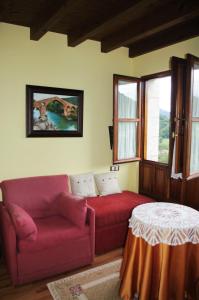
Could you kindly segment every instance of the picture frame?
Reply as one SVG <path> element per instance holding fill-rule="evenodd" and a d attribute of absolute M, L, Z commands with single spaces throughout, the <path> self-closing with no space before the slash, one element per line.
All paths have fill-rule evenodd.
<path fill-rule="evenodd" d="M 59 88 L 40 86 L 30 85 L 26 85 L 26 136 L 29 137 L 83 137 L 83 102 L 84 90 L 75 90 L 71 89 Z"/>

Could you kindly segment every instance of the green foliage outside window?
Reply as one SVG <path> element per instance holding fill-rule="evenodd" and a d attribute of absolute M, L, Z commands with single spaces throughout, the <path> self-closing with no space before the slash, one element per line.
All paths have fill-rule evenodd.
<path fill-rule="evenodd" d="M 158 158 L 159 162 L 166 163 L 168 163 L 169 144 L 169 128 L 170 116 L 169 112 L 161 111 L 160 113 L 160 117 L 159 140 L 159 156 Z"/>

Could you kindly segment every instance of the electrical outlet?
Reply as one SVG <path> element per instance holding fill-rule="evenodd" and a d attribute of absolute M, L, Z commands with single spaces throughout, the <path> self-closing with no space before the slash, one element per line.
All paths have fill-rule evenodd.
<path fill-rule="evenodd" d="M 119 171 L 119 165 L 111 165 L 110 167 L 110 171 Z"/>

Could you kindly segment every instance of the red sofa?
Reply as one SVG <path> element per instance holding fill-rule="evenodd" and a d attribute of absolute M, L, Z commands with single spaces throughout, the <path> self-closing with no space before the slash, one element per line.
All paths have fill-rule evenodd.
<path fill-rule="evenodd" d="M 0 220 L 5 256 L 8 268 L 13 284 L 19 284 L 28 282 L 46 277 L 82 266 L 89 264 L 93 261 L 94 253 L 94 239 L 95 223 L 94 212 L 91 208 L 87 207 L 87 221 L 83 228 L 79 228 L 62 216 L 56 215 L 55 211 L 51 209 L 51 205 L 59 193 L 68 191 L 68 178 L 64 175 L 57 175 L 8 180 L 2 182 L 1 186 L 3 197 L 3 202 L 0 206 L 1 220 Z M 23 208 L 33 219 L 38 229 L 37 239 L 34 241 L 21 240 L 17 238 L 14 226 L 6 207 L 6 203 L 13 203 Z"/>
<path fill-rule="evenodd" d="M 132 209 L 141 204 L 154 201 L 148 197 L 128 191 L 124 191 L 124 192 L 116 194 L 104 196 L 94 197 L 88 198 L 88 203 L 95 211 L 95 254 L 101 254 L 114 249 L 124 246 L 128 229 L 128 221 L 131 215 Z"/>

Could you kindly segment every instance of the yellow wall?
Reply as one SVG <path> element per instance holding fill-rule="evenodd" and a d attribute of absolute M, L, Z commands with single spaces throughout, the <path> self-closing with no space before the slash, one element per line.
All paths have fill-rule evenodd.
<path fill-rule="evenodd" d="M 100 53 L 100 43 L 89 41 L 75 48 L 67 47 L 66 36 L 52 33 L 48 33 L 38 42 L 30 41 L 29 32 L 27 28 L 1 23 L 0 28 L 0 89 L 1 93 L 0 102 L 0 179 L 64 173 L 70 174 L 81 173 L 89 171 L 99 172 L 108 171 L 112 161 L 112 152 L 109 145 L 108 126 L 112 124 L 112 89 L 113 73 L 131 75 L 133 68 L 132 61 L 128 56 L 128 50 L 123 48 L 108 54 Z M 84 90 L 84 133 L 82 138 L 25 138 L 25 88 L 26 84 L 76 89 Z M 122 188 L 137 190 L 137 163 L 132 164 L 125 164 L 120 167 L 119 178 Z M 127 181 L 130 173 L 132 180 Z"/>
<path fill-rule="evenodd" d="M 168 69 L 169 56 L 175 55 L 183 57 L 185 53 L 192 53 L 199 56 L 199 38 L 192 39 L 133 59 L 128 58 L 128 51 L 124 47 L 107 54 L 100 53 L 100 43 L 88 41 L 75 48 L 67 47 L 66 36 L 52 33 L 48 33 L 38 42 L 30 41 L 28 28 L 0 23 L 0 89 L 1 93 L 0 102 L 0 179 L 64 173 L 70 174 L 81 173 L 90 171 L 99 172 L 108 171 L 112 161 L 112 152 L 109 147 L 108 126 L 112 124 L 112 77 L 114 73 L 126 75 L 138 76 Z M 25 138 L 25 88 L 26 84 L 76 89 L 84 89 L 84 136 L 80 138 Z M 138 163 L 120 165 L 119 178 L 122 189 L 138 190 Z"/>

